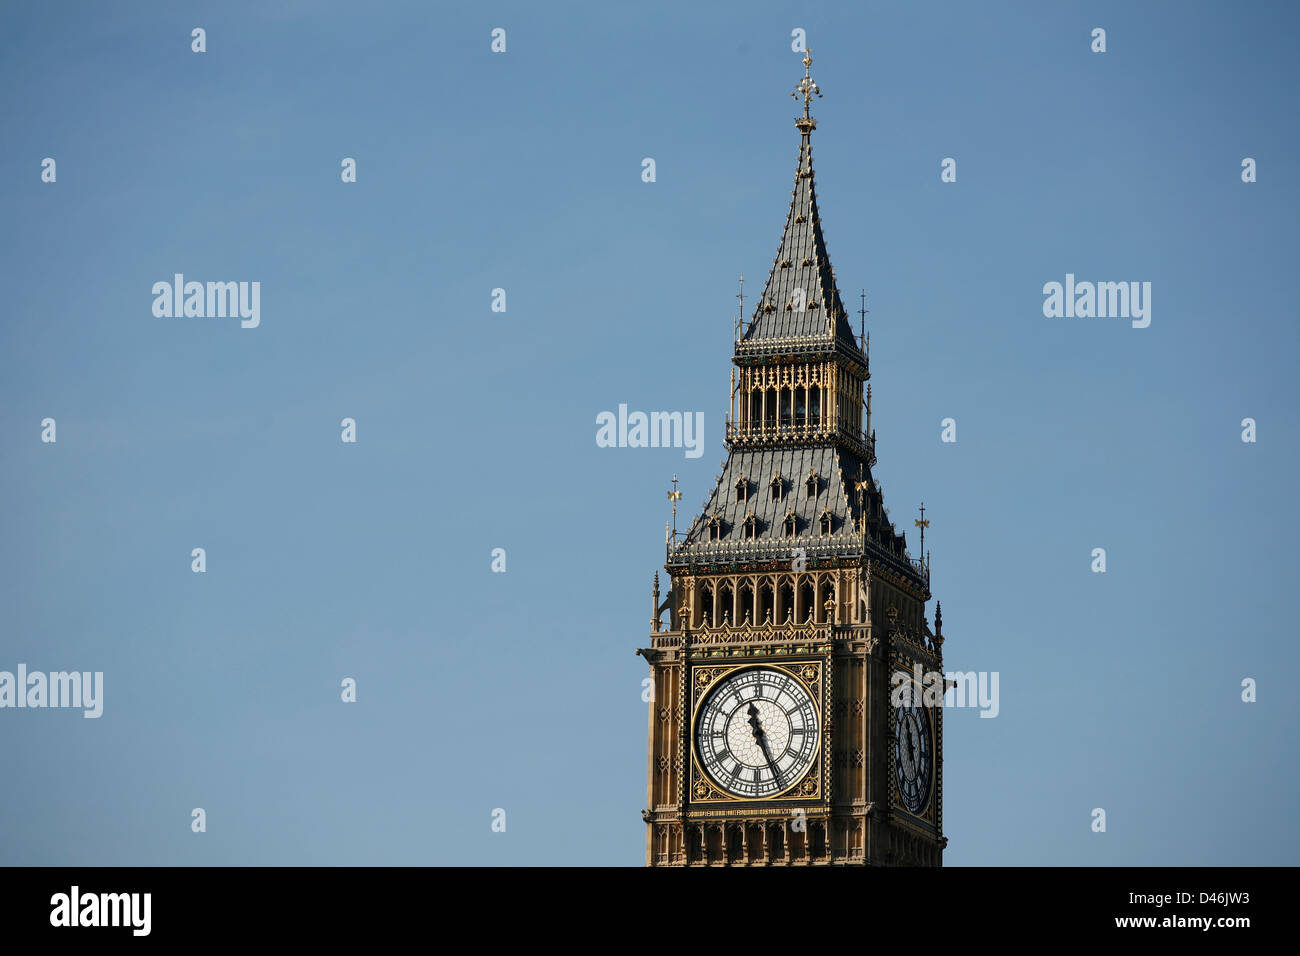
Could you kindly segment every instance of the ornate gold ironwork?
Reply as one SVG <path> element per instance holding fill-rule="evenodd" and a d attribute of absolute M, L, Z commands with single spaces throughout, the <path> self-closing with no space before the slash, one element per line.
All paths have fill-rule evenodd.
<path fill-rule="evenodd" d="M 822 94 L 820 89 L 810 75 L 810 67 L 812 63 L 811 48 L 806 48 L 802 62 L 805 68 L 804 76 L 791 94 L 792 98 L 798 99 L 801 94 L 804 102 L 803 117 L 805 121 L 811 120 L 810 109 L 810 103 L 813 96 L 820 98 Z"/>

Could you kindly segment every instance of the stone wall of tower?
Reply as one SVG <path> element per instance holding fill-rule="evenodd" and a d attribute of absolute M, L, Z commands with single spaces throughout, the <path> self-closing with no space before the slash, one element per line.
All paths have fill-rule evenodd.
<path fill-rule="evenodd" d="M 651 702 L 649 737 L 650 764 L 649 769 L 649 807 L 655 809 L 676 805 L 680 788 L 681 760 L 678 752 L 680 741 L 683 705 L 681 663 L 656 665 L 652 676 L 653 698 Z"/>
<path fill-rule="evenodd" d="M 941 857 L 936 839 L 890 821 L 891 779 L 891 670 L 885 636 L 892 625 L 920 632 L 924 627 L 924 600 L 878 574 L 864 575 L 859 567 L 847 565 L 801 572 L 751 569 L 706 573 L 679 570 L 672 580 L 673 605 L 686 610 L 673 617 L 673 630 L 652 634 L 660 656 L 652 669 L 654 693 L 650 715 L 648 808 L 647 865 L 815 865 L 819 864 L 938 865 Z M 683 815 L 693 804 L 685 790 L 689 782 L 692 665 L 682 656 L 687 636 L 677 629 L 686 627 L 692 648 L 722 629 L 730 645 L 748 644 L 748 627 L 761 632 L 766 622 L 751 623 L 764 609 L 759 596 L 765 589 L 776 595 L 802 592 L 801 583 L 811 583 L 821 614 L 812 625 L 831 628 L 833 647 L 829 664 L 828 759 L 832 762 L 829 798 L 820 807 L 809 805 L 807 831 L 790 830 L 788 810 L 750 805 Z M 833 609 L 825 611 L 823 598 L 835 597 Z M 858 591 L 866 579 L 865 601 Z M 785 609 L 775 598 L 773 611 Z"/>

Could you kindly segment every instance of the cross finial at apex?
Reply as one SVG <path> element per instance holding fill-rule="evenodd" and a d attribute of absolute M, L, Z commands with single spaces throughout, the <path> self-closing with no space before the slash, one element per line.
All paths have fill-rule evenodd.
<path fill-rule="evenodd" d="M 814 95 L 820 98 L 822 94 L 816 82 L 812 80 L 810 73 L 810 67 L 812 63 L 811 49 L 806 47 L 802 61 L 805 68 L 805 74 L 797 86 L 795 91 L 791 93 L 792 98 L 797 98 L 802 95 L 804 104 L 803 117 L 805 121 L 811 120 L 810 111 L 810 101 Z"/>

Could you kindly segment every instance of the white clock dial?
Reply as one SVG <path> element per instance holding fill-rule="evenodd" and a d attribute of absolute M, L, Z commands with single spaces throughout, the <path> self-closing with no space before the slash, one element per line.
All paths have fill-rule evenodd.
<path fill-rule="evenodd" d="M 818 745 L 818 723 L 815 702 L 799 680 L 786 671 L 770 668 L 750 668 L 731 673 L 712 688 L 699 710 L 695 726 L 695 748 L 701 764 L 716 786 L 733 795 L 754 798 L 770 797 L 795 786 L 813 763 Z"/>

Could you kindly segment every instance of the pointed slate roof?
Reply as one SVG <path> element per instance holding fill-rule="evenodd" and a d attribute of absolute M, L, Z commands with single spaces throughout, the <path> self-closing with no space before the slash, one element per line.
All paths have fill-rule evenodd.
<path fill-rule="evenodd" d="M 741 338 L 742 344 L 770 341 L 823 339 L 828 343 L 838 340 L 857 352 L 858 347 L 835 282 L 823 234 L 816 196 L 812 163 L 811 134 L 816 122 L 806 117 L 796 121 L 802 133 L 795 178 L 795 185 L 781 242 L 763 293 Z M 799 312 L 796 292 L 803 289 L 804 310 Z"/>

